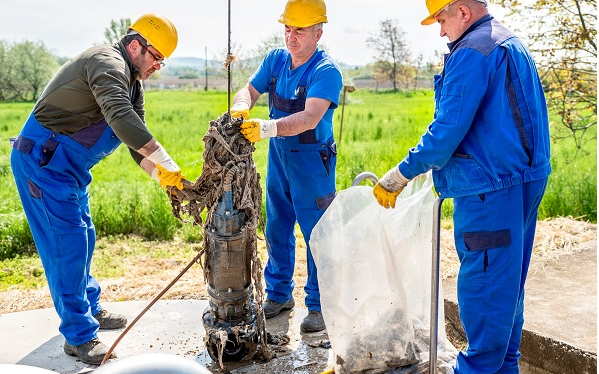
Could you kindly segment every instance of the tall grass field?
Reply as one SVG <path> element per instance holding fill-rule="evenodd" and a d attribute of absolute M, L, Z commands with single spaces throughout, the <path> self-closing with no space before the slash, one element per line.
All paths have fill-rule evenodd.
<path fill-rule="evenodd" d="M 346 96 L 344 107 L 340 104 L 335 114 L 335 132 L 338 146 L 337 173 L 337 190 L 347 189 L 360 172 L 369 171 L 381 176 L 390 168 L 396 165 L 417 142 L 433 117 L 433 91 L 420 91 L 408 94 L 365 90 L 358 90 Z M 192 242 L 201 239 L 201 229 L 177 220 L 172 216 L 169 202 L 163 189 L 139 168 L 123 144 L 115 153 L 102 161 L 92 169 L 94 179 L 90 191 L 92 216 L 99 235 L 137 234 L 150 239 L 170 240 L 176 236 Z M 151 131 L 181 168 L 187 179 L 194 181 L 202 172 L 203 135 L 207 132 L 210 121 L 219 117 L 227 108 L 227 93 L 220 91 L 146 91 L 146 122 Z M 552 164 L 553 170 L 539 214 L 540 219 L 562 216 L 570 216 L 586 221 L 597 222 L 597 164 L 596 143 L 586 154 L 576 153 L 573 142 L 561 140 L 552 144 Z M 9 138 L 17 135 L 33 107 L 33 103 L 0 103 L 0 241 L 0 259 L 23 255 L 34 251 L 32 239 L 16 189 L 10 166 L 10 151 Z M 268 141 L 257 142 L 254 158 L 264 187 Z M 251 112 L 251 117 L 266 118 L 269 110 L 261 101 Z M 445 203 L 443 216 L 449 219 L 453 205 Z M 591 135 L 596 138 L 596 126 Z"/>

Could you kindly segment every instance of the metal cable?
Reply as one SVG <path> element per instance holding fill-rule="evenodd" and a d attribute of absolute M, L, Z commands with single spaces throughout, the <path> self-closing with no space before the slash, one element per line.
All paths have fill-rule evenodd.
<path fill-rule="evenodd" d="M 108 360 L 112 353 L 115 348 L 121 340 L 136 323 L 167 291 L 189 270 L 194 263 L 199 262 L 199 261 L 204 251 L 202 248 L 198 253 L 188 265 L 166 286 L 143 310 L 127 327 L 120 335 L 117 339 L 109 349 L 105 355 L 100 365 L 101 366 Z"/>
<path fill-rule="evenodd" d="M 227 68 L 228 83 L 227 87 L 228 93 L 228 110 L 230 115 L 231 101 L 231 67 L 230 69 L 231 61 L 231 0 L 228 0 L 228 39 Z"/>

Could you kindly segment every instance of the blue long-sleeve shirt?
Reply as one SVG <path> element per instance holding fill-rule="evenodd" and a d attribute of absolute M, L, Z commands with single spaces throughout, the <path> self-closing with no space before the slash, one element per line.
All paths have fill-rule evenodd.
<path fill-rule="evenodd" d="M 457 40 L 449 44 L 450 52 L 446 57 L 443 72 L 435 77 L 435 108 L 434 119 L 418 143 L 398 165 L 402 174 L 409 179 L 432 169 L 435 187 L 440 196 L 448 198 L 484 193 L 547 177 L 550 173 L 549 127 L 546 103 L 540 79 L 534 62 L 529 52 L 519 39 L 488 14 L 475 23 Z"/>

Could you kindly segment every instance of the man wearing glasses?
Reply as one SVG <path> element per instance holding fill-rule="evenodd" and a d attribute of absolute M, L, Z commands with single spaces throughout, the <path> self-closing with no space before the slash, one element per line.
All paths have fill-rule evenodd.
<path fill-rule="evenodd" d="M 535 64 L 528 50 L 517 37 L 488 14 L 486 0 L 425 0 L 430 15 L 422 21 L 422 25 L 439 24 L 441 37 L 445 36 L 450 40 L 443 70 L 435 79 L 435 107 L 434 118 L 419 142 L 398 165 L 387 172 L 373 190 L 378 202 L 386 208 L 395 206 L 396 198 L 411 179 L 432 169 L 435 189 L 441 197 L 454 199 L 454 239 L 460 263 L 457 292 L 460 316 L 468 341 L 468 347 L 458 355 L 453 373 L 464 374 L 519 373 L 519 349 L 523 328 L 524 287 L 532 250 L 538 210 L 551 171 L 548 114 L 542 86 Z"/>
<path fill-rule="evenodd" d="M 12 141 L 11 166 L 22 203 L 45 273 L 55 308 L 61 320 L 59 330 L 65 338 L 64 351 L 86 363 L 99 365 L 109 348 L 98 340 L 97 329 L 117 329 L 126 326 L 126 316 L 106 312 L 99 303 L 101 288 L 90 272 L 90 266 L 95 244 L 95 229 L 90 215 L 89 198 L 89 186 L 92 179 L 90 169 L 102 159 L 113 152 L 122 142 L 127 145 L 135 161 L 165 189 L 182 188 L 182 174 L 180 169 L 150 132 L 145 123 L 144 92 L 140 81 L 148 78 L 163 66 L 163 59 L 170 56 L 176 47 L 179 36 L 174 26 L 167 18 L 154 14 L 145 14 L 133 23 L 125 36 L 117 44 L 92 47 L 65 63 L 57 72 L 45 88 L 17 138 Z M 119 172 L 114 170 L 116 180 Z"/>

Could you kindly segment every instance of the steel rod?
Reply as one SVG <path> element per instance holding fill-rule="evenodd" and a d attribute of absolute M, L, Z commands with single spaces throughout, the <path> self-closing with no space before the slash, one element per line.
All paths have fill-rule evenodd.
<path fill-rule="evenodd" d="M 231 0 L 228 0 L 228 43 L 227 66 L 228 88 L 228 109 L 230 115 L 231 101 L 231 62 L 230 58 L 231 54 Z"/>
<path fill-rule="evenodd" d="M 437 374 L 437 353 L 438 331 L 438 320 L 440 269 L 440 234 L 441 212 L 441 207 L 444 199 L 439 197 L 435 200 L 433 212 L 433 227 L 432 250 L 431 285 L 430 329 L 429 352 L 429 374 Z"/>

